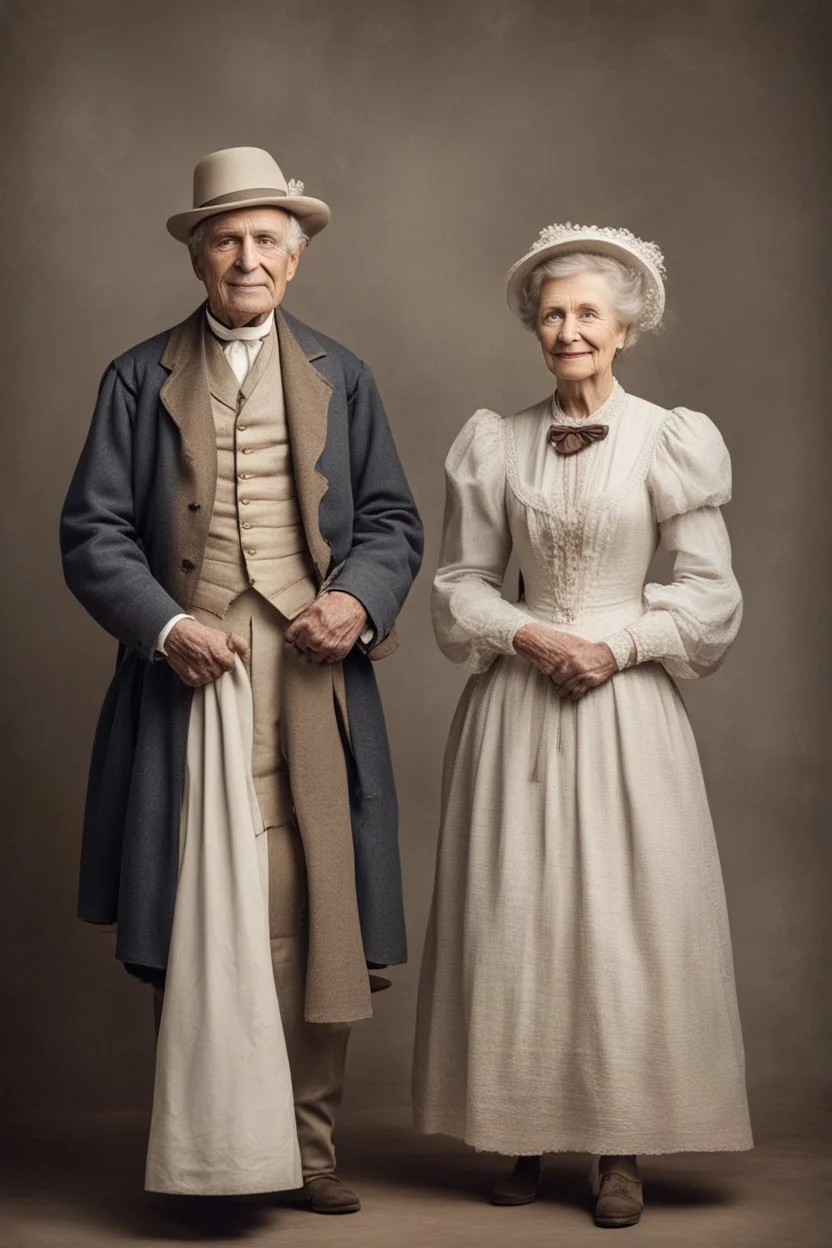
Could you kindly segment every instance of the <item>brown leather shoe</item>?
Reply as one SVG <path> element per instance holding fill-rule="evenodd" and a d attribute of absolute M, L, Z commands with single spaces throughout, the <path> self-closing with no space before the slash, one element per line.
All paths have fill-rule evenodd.
<path fill-rule="evenodd" d="M 305 1180 L 303 1189 L 311 1211 L 322 1214 L 342 1214 L 358 1212 L 362 1206 L 358 1195 L 347 1187 L 333 1173 L 319 1176 L 313 1176 Z"/>
<path fill-rule="evenodd" d="M 491 1195 L 491 1203 L 500 1206 L 517 1206 L 535 1202 L 540 1185 L 540 1170 L 541 1158 L 537 1156 L 518 1157 L 511 1175 L 494 1186 Z"/>
<path fill-rule="evenodd" d="M 617 1228 L 635 1225 L 640 1220 L 644 1204 L 641 1181 L 635 1160 L 620 1158 L 604 1158 L 601 1162 L 597 1183 L 597 1196 L 594 1216 L 596 1225 L 600 1227 Z"/>

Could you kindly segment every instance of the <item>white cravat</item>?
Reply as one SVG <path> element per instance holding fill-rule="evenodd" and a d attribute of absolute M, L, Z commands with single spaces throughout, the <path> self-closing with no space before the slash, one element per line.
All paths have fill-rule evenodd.
<path fill-rule="evenodd" d="M 221 342 L 223 352 L 239 384 L 242 385 L 260 350 L 264 339 L 270 334 L 274 321 L 274 310 L 271 311 L 265 321 L 260 325 L 229 328 L 217 320 L 206 306 L 206 315 L 209 326 L 214 334 Z"/>

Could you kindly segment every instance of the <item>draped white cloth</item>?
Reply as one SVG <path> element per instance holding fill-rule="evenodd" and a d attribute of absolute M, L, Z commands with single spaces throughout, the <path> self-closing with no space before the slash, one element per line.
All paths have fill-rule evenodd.
<path fill-rule="evenodd" d="M 227 1195 L 287 1190 L 302 1183 L 291 1080 L 272 967 L 268 920 L 267 846 L 252 779 L 251 765 L 253 724 L 251 688 L 239 656 L 234 667 L 216 681 L 194 692 L 189 728 L 186 778 L 182 810 L 180 867 L 162 1021 L 158 1039 L 154 1099 L 145 1180 L 146 1190 L 171 1193 Z"/>
<path fill-rule="evenodd" d="M 546 442 L 553 415 L 549 400 L 507 419 L 482 409 L 467 423 L 448 454 L 445 534 L 433 596 L 434 629 L 443 652 L 473 672 L 454 718 L 445 760 L 442 822 L 435 888 L 421 977 L 414 1071 L 415 1121 L 422 1130 L 458 1136 L 478 1148 L 519 1155 L 561 1150 L 616 1154 L 745 1149 L 751 1142 L 728 921 L 716 842 L 693 733 L 672 677 L 697 678 L 718 667 L 738 631 L 743 606 L 720 508 L 731 496 L 730 462 L 721 436 L 706 416 L 683 408 L 670 412 L 616 390 L 591 421 L 608 425 L 608 437 L 571 457 L 558 456 Z M 562 702 L 552 682 L 513 650 L 513 636 L 532 619 L 611 647 L 622 670 L 578 703 Z M 643 584 L 659 539 L 675 557 L 671 584 Z M 500 594 L 511 552 L 517 555 L 525 582 L 525 600 L 507 603 Z"/>

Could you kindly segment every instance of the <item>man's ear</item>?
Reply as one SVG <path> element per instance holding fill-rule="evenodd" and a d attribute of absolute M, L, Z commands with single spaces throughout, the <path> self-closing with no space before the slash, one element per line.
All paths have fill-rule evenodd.
<path fill-rule="evenodd" d="M 202 273 L 200 269 L 198 257 L 192 254 L 190 255 L 193 270 L 196 276 L 200 281 L 204 281 Z"/>
<path fill-rule="evenodd" d="M 287 282 L 292 280 L 296 272 L 302 255 L 307 243 L 307 239 L 302 239 L 299 245 L 298 251 L 291 258 L 289 268 L 287 272 Z"/>

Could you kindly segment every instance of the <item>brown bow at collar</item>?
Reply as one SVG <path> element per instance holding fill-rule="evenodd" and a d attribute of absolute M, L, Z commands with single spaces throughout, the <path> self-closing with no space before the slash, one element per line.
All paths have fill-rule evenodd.
<path fill-rule="evenodd" d="M 594 442 L 602 440 L 608 435 L 609 427 L 605 425 L 597 424 L 578 427 L 574 426 L 552 425 L 547 432 L 547 441 L 560 455 L 572 455 L 584 449 Z"/>

